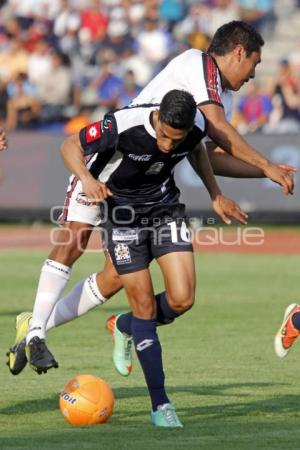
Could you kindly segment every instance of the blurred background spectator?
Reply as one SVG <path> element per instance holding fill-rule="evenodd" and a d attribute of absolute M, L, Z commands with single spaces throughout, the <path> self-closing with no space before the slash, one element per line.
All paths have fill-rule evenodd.
<path fill-rule="evenodd" d="M 63 130 L 69 133 L 90 122 L 101 118 L 108 110 L 125 106 L 133 100 L 143 87 L 173 56 L 191 47 L 205 51 L 215 30 L 227 21 L 241 19 L 251 24 L 261 32 L 266 41 L 263 51 L 263 63 L 257 72 L 257 83 L 251 82 L 236 95 L 234 122 L 241 132 L 299 132 L 300 116 L 300 44 L 298 31 L 300 27 L 300 6 L 297 0 L 88 0 L 0 0 L 0 124 L 10 129 L 29 128 L 45 128 L 51 131 Z"/>
<path fill-rule="evenodd" d="M 272 101 L 270 96 L 262 92 L 261 88 L 257 82 L 252 79 L 248 84 L 246 94 L 241 96 L 239 100 L 235 120 L 235 124 L 239 132 L 243 134 L 249 132 L 261 131 L 264 125 L 269 122 L 270 115 L 273 109 Z"/>

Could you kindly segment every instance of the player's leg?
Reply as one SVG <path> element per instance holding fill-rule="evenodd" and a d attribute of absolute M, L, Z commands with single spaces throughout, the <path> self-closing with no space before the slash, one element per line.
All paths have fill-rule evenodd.
<path fill-rule="evenodd" d="M 57 363 L 45 344 L 46 326 L 49 318 L 56 303 L 60 297 L 70 278 L 72 265 L 81 255 L 86 247 L 93 227 L 86 224 L 72 221 L 66 224 L 59 230 L 56 243 L 48 258 L 45 262 L 42 268 L 38 286 L 29 330 L 26 337 L 27 352 L 27 358 L 34 369 L 38 371 L 46 371 L 52 367 L 57 367 Z"/>
<path fill-rule="evenodd" d="M 154 229 L 153 232 L 152 253 L 156 258 L 161 267 L 165 272 L 165 281 L 168 292 L 163 292 L 155 296 L 157 307 L 157 314 L 156 319 L 159 325 L 164 325 L 172 323 L 176 318 L 182 314 L 192 306 L 194 301 L 195 279 L 195 275 L 194 262 L 190 238 L 185 221 L 183 217 L 179 217 L 176 221 L 172 222 L 174 225 L 165 224 L 163 220 L 161 226 Z M 125 358 L 131 361 L 130 352 L 130 344 L 132 312 L 122 314 L 114 315 L 109 318 L 107 322 L 107 327 L 113 336 L 117 336 L 118 350 L 116 355 L 116 345 L 113 359 L 116 369 L 121 375 L 127 376 L 131 373 L 126 370 Z M 181 283 L 178 273 L 182 274 L 183 281 Z"/>
<path fill-rule="evenodd" d="M 47 323 L 46 330 L 50 330 L 85 314 L 95 307 L 104 303 L 123 287 L 121 280 L 108 256 L 106 256 L 104 267 L 102 271 L 91 275 L 85 279 L 76 284 L 70 292 L 56 303 Z"/>
<path fill-rule="evenodd" d="M 97 273 L 90 276 L 76 284 L 68 294 L 55 303 L 55 305 L 47 322 L 46 331 L 61 325 L 85 314 L 92 309 L 108 300 L 112 296 L 122 288 L 122 283 L 109 257 L 106 255 L 103 271 Z M 25 368 L 27 361 L 25 353 L 25 340 L 31 321 L 32 313 L 28 312 L 19 314 L 16 320 L 16 326 L 17 332 L 14 346 L 7 352 L 8 360 L 7 364 L 12 374 L 17 375 Z M 131 366 L 131 352 L 127 349 L 126 368 Z M 132 339 L 130 338 L 126 346 L 130 348 Z M 81 242 L 80 247 L 83 246 L 85 242 Z"/>
<path fill-rule="evenodd" d="M 134 344 L 139 361 L 143 370 L 151 401 L 152 406 L 151 419 L 153 424 L 157 426 L 172 427 L 181 427 L 182 425 L 177 417 L 174 407 L 170 402 L 166 392 L 164 383 L 165 379 L 163 368 L 161 345 L 157 334 L 156 311 L 156 305 L 149 269 L 145 269 L 137 272 L 121 275 L 122 282 L 127 294 L 133 314 L 131 324 L 132 335 Z"/>
<path fill-rule="evenodd" d="M 285 311 L 283 321 L 275 337 L 274 345 L 275 351 L 278 357 L 282 358 L 286 356 L 297 338 L 300 334 L 300 305 L 295 303 L 288 306 Z"/>
<path fill-rule="evenodd" d="M 8 365 L 11 372 L 15 375 L 20 373 L 24 368 L 27 362 L 27 358 L 25 354 L 25 338 L 28 336 L 27 344 L 36 335 L 38 344 L 41 339 L 43 344 L 37 346 L 40 350 L 41 360 L 45 357 L 48 361 L 47 366 L 52 365 L 54 366 L 58 364 L 45 346 L 44 341 L 47 322 L 54 306 L 67 284 L 71 274 L 71 268 L 74 262 L 79 258 L 87 244 L 93 227 L 84 223 L 80 223 L 72 221 L 65 224 L 58 231 L 56 238 L 56 244 L 42 267 L 35 300 L 33 315 L 30 313 L 23 313 L 18 316 L 16 320 L 16 338 L 14 344 L 7 354 L 8 358 Z"/>

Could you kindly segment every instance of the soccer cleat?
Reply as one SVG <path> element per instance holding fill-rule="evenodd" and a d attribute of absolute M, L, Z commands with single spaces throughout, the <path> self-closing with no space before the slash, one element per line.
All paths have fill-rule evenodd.
<path fill-rule="evenodd" d="M 11 373 L 14 375 L 18 375 L 25 367 L 27 363 L 27 358 L 25 353 L 26 339 L 26 335 L 28 331 L 29 327 L 29 323 L 32 316 L 32 312 L 23 312 L 16 317 L 16 335 L 15 342 L 12 348 L 10 348 L 6 355 L 8 358 L 7 364 Z"/>
<path fill-rule="evenodd" d="M 35 370 L 39 374 L 46 373 L 49 369 L 54 368 L 58 368 L 58 364 L 54 358 L 54 357 L 47 347 L 44 339 L 40 339 L 38 336 L 34 336 L 29 342 L 25 349 L 27 358 L 32 369 Z"/>
<path fill-rule="evenodd" d="M 114 344 L 113 355 L 113 360 L 115 367 L 119 374 L 123 376 L 127 376 L 131 373 L 132 369 L 132 360 L 131 355 L 132 341 L 132 337 L 125 334 L 118 330 L 117 325 L 117 320 L 120 315 L 113 315 L 109 317 L 106 323 L 106 327 L 112 336 Z"/>
<path fill-rule="evenodd" d="M 167 404 L 159 405 L 156 411 L 152 411 L 151 414 L 151 421 L 153 425 L 159 427 L 182 428 L 183 426 L 179 419 L 178 419 L 175 408 L 171 403 L 165 403 Z"/>
<path fill-rule="evenodd" d="M 290 349 L 299 335 L 300 333 L 294 326 L 292 322 L 292 317 L 294 313 L 300 312 L 300 305 L 294 303 L 288 306 L 285 311 L 283 321 L 275 337 L 274 346 L 276 355 L 281 358 L 285 357 L 288 353 Z"/>

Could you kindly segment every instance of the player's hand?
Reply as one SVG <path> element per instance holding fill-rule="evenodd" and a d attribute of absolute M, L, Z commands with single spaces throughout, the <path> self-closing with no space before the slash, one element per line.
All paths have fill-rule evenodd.
<path fill-rule="evenodd" d="M 6 134 L 4 131 L 0 131 L 0 151 L 8 149 L 7 148 L 8 144 Z"/>
<path fill-rule="evenodd" d="M 239 222 L 243 224 L 247 224 L 247 220 L 248 216 L 246 212 L 242 210 L 236 202 L 231 199 L 219 194 L 215 198 L 212 202 L 213 209 L 226 224 L 231 224 L 230 218 L 234 218 Z"/>
<path fill-rule="evenodd" d="M 294 170 L 291 170 L 292 166 L 284 165 L 277 165 L 270 162 L 264 170 L 264 175 L 271 180 L 276 183 L 283 187 L 283 191 L 286 195 L 293 194 L 294 186 L 294 180 L 293 176 Z"/>
<path fill-rule="evenodd" d="M 89 201 L 94 203 L 98 203 L 106 199 L 107 197 L 112 196 L 112 193 L 108 187 L 103 183 L 97 180 L 92 177 L 89 177 L 89 178 L 83 181 L 82 179 L 82 183 L 83 191 L 86 194 Z"/>
<path fill-rule="evenodd" d="M 278 164 L 278 166 L 284 170 L 285 170 L 291 174 L 297 173 L 298 169 L 297 167 L 286 164 Z"/>

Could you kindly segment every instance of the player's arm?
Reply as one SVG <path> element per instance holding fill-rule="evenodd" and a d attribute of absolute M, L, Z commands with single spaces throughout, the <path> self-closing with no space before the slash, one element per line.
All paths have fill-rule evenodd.
<path fill-rule="evenodd" d="M 219 147 L 215 144 L 211 142 L 204 143 L 212 166 L 214 174 L 219 176 L 235 178 L 265 178 L 263 171 L 254 166 L 244 162 L 234 157 Z"/>
<path fill-rule="evenodd" d="M 8 144 L 6 134 L 2 129 L 0 132 L 0 151 L 8 149 L 7 148 Z"/>
<path fill-rule="evenodd" d="M 285 194 L 292 194 L 294 186 L 292 174 L 287 170 L 273 163 L 267 159 L 260 153 L 250 146 L 226 119 L 223 108 L 219 105 L 211 103 L 198 105 L 199 109 L 204 115 L 207 121 L 207 133 L 212 140 L 220 147 L 234 157 L 257 168 L 262 172 L 264 176 L 281 185 Z"/>
<path fill-rule="evenodd" d="M 205 149 L 201 143 L 188 155 L 188 159 L 194 169 L 203 182 L 211 198 L 214 211 L 218 214 L 225 223 L 230 224 L 231 222 L 230 217 L 233 217 L 241 223 L 246 224 L 248 215 L 232 200 L 222 195 L 221 191 L 217 183 L 213 173 L 213 170 Z"/>
<path fill-rule="evenodd" d="M 240 160 L 235 158 L 212 142 L 211 141 L 205 143 L 209 159 L 213 169 L 214 174 L 219 176 L 235 178 L 264 178 L 265 176 L 261 170 L 251 165 Z M 279 166 L 287 171 L 292 174 L 296 172 L 297 168 L 293 166 L 285 164 L 279 164 Z"/>
<path fill-rule="evenodd" d="M 112 194 L 105 184 L 95 179 L 86 167 L 85 160 L 85 154 L 97 153 L 97 149 L 103 151 L 103 145 L 96 145 L 96 138 L 93 142 L 92 148 L 83 138 L 80 134 L 75 134 L 66 139 L 63 143 L 60 150 L 62 158 L 66 167 L 78 178 L 79 178 L 82 184 L 83 191 L 91 202 L 99 202 L 105 199 Z M 86 134 L 85 128 L 79 133 Z M 86 147 L 86 150 L 83 148 Z"/>

